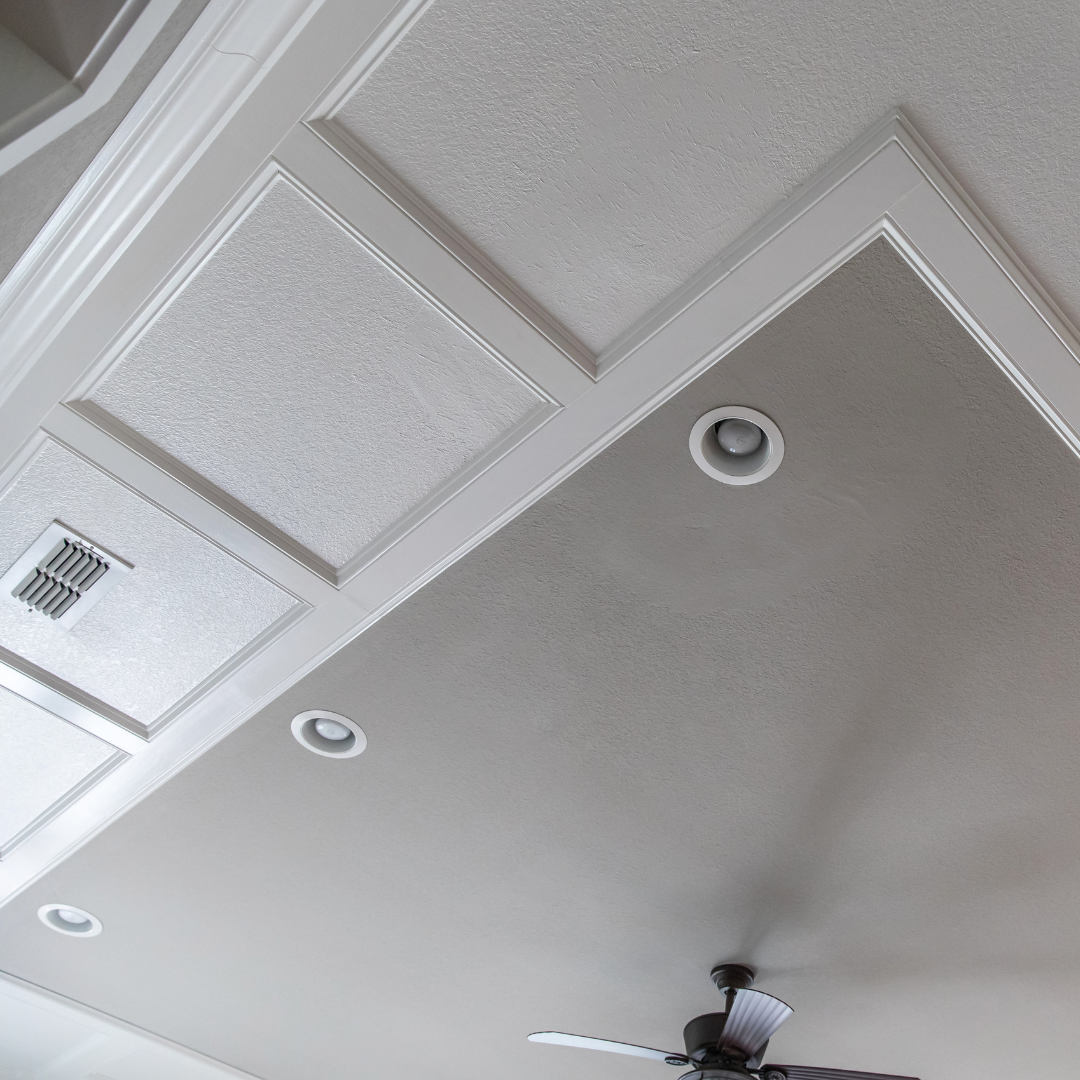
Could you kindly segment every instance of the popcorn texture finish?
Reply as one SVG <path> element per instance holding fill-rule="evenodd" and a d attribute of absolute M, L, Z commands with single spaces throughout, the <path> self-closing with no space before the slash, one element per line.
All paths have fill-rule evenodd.
<path fill-rule="evenodd" d="M 278 180 L 94 394 L 92 401 L 337 568 L 524 419 L 541 403 L 541 398 L 291 185 Z"/>

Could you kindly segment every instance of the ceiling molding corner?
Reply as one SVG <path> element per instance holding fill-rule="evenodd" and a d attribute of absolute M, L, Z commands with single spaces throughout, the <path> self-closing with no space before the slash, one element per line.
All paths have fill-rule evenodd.
<path fill-rule="evenodd" d="M 324 0 L 212 0 L 186 36 L 0 286 L 0 402 L 5 401 L 70 314 L 154 213 L 156 208 L 212 143 L 215 135 L 263 79 L 285 47 L 303 27 Z"/>

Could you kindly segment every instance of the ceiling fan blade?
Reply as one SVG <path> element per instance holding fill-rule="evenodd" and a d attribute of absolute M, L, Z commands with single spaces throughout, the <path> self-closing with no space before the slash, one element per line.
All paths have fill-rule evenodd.
<path fill-rule="evenodd" d="M 684 1054 L 674 1053 L 636 1045 L 558 1032 L 536 1032 L 528 1036 L 529 1041 L 598 1050 L 667 1062 L 683 1063 L 689 1061 Z"/>
<path fill-rule="evenodd" d="M 760 1077 L 764 1080 L 779 1080 L 784 1077 L 788 1080 L 917 1080 L 917 1078 L 866 1072 L 810 1067 L 767 1064 L 760 1069 Z"/>
<path fill-rule="evenodd" d="M 727 1015 L 720 1041 L 721 1047 L 729 1047 L 741 1051 L 749 1059 L 753 1059 L 780 1026 L 794 1012 L 789 1006 L 779 999 L 752 989 L 738 989 Z"/>

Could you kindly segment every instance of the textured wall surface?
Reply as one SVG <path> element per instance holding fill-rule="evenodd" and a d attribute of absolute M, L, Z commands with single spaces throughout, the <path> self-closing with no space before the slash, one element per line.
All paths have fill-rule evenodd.
<path fill-rule="evenodd" d="M 293 599 L 250 569 L 58 445 L 49 442 L 0 502 L 0 564 L 5 572 L 55 518 L 133 565 L 134 569 L 69 631 L 15 603 L 0 600 L 0 644 L 144 723 L 149 723 L 294 605 Z"/>
<path fill-rule="evenodd" d="M 337 567 L 529 414 L 541 399 L 288 183 L 279 180 L 93 395 L 93 401 Z"/>
<path fill-rule="evenodd" d="M 110 758 L 117 750 L 102 741 L 5 689 L 0 688 L 0 817 L 0 847 L 91 772 Z"/>
<path fill-rule="evenodd" d="M 1074 1080 L 1080 985 L 1080 738 L 1080 463 L 893 252 L 881 243 L 855 259 L 547 496 L 249 721 L 0 912 L 0 966 L 272 1080 L 347 1080 L 408 1074 L 419 1038 L 445 1080 L 659 1080 L 663 1065 L 525 1042 L 527 1032 L 547 1027 L 677 1049 L 683 1023 L 721 1004 L 707 977 L 711 964 L 733 956 L 760 966 L 760 987 L 790 1001 L 797 1012 L 772 1042 L 772 1060 L 961 1080 L 1016 1074 Z M 686 438 L 697 416 L 722 403 L 747 403 L 775 418 L 788 447 L 780 471 L 757 487 L 723 487 L 693 465 Z M 308 754 L 289 736 L 289 718 L 318 706 L 358 720 L 370 738 L 366 754 L 342 763 Z M 61 893 L 103 918 L 109 931 L 79 950 L 30 933 L 36 906 Z"/>
<path fill-rule="evenodd" d="M 0 24 L 0 144 L 6 144 L 12 136 L 3 130 L 7 123 L 67 84 L 67 79 L 5 27 Z"/>
<path fill-rule="evenodd" d="M 1072 0 L 891 3 L 887 0 L 800 0 L 796 3 L 695 0 L 670 5 L 621 0 L 438 0 L 341 113 L 344 124 L 584 341 L 598 350 L 683 281 L 891 108 L 902 106 L 1048 289 L 1078 317 L 1080 280 L 1075 251 L 1080 222 L 1080 7 Z"/>

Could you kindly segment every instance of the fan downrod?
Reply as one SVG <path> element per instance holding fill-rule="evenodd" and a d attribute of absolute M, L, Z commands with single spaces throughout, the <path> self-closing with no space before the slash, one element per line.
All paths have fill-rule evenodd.
<path fill-rule="evenodd" d="M 754 970 L 745 965 L 736 963 L 724 963 L 714 967 L 711 972 L 711 979 L 718 990 L 722 993 L 728 990 L 748 989 L 752 987 L 755 980 L 755 974 Z"/>

